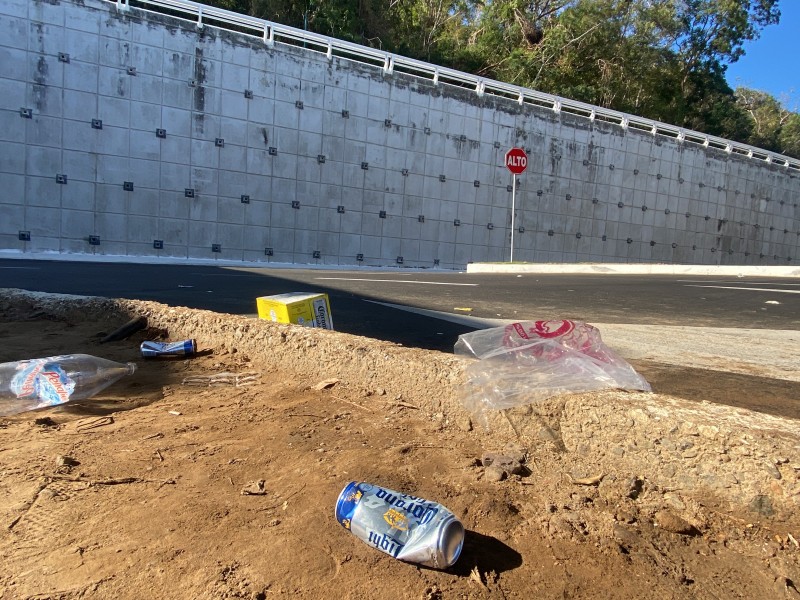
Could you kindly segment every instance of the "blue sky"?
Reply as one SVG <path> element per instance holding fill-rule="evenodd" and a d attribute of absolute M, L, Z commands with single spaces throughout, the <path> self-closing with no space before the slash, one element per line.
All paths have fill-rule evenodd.
<path fill-rule="evenodd" d="M 797 56 L 797 49 L 800 36 L 800 0 L 780 0 L 779 5 L 782 15 L 778 26 L 769 26 L 763 30 L 760 38 L 745 45 L 746 54 L 735 63 L 727 67 L 726 78 L 732 88 L 743 86 L 764 91 L 783 101 L 789 109 L 800 111 L 800 63 Z M 781 96 L 789 96 L 789 102 Z"/>

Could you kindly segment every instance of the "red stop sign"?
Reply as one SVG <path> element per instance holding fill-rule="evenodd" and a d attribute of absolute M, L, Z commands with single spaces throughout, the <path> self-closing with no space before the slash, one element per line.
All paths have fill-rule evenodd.
<path fill-rule="evenodd" d="M 514 147 L 510 149 L 505 156 L 505 164 L 509 171 L 516 175 L 520 174 L 526 170 L 528 159 L 527 155 L 523 149 Z"/>

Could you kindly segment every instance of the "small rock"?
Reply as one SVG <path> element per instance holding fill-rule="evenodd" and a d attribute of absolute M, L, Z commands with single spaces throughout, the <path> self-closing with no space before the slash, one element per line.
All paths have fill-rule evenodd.
<path fill-rule="evenodd" d="M 782 476 L 778 468 L 774 465 L 770 463 L 765 463 L 765 468 L 769 475 L 773 478 L 777 480 L 782 479 Z"/>
<path fill-rule="evenodd" d="M 747 506 L 753 511 L 764 516 L 772 516 L 774 513 L 772 502 L 770 497 L 765 495 L 756 495 Z"/>
<path fill-rule="evenodd" d="M 642 492 L 644 483 L 642 479 L 638 477 L 633 477 L 628 484 L 628 488 L 627 497 L 631 499 L 636 500 Z"/>
<path fill-rule="evenodd" d="M 46 500 L 50 500 L 54 499 L 59 495 L 56 491 L 49 488 L 43 488 L 39 493 L 38 498 Z"/>
<path fill-rule="evenodd" d="M 57 455 L 55 461 L 57 467 L 62 467 L 71 468 L 80 464 L 80 462 L 73 458 L 68 456 L 61 455 Z"/>
<path fill-rule="evenodd" d="M 507 472 L 503 469 L 497 465 L 493 465 L 486 468 L 484 477 L 486 481 L 493 482 L 498 482 L 502 481 L 507 478 Z"/>
<path fill-rule="evenodd" d="M 697 535 L 700 533 L 698 529 L 681 517 L 668 510 L 663 510 L 656 513 L 655 521 L 658 526 L 666 531 L 673 533 L 684 535 Z"/>
<path fill-rule="evenodd" d="M 249 483 L 242 488 L 241 493 L 243 495 L 265 495 L 268 493 L 265 489 L 265 480 L 258 480 Z"/>
<path fill-rule="evenodd" d="M 521 475 L 526 474 L 527 470 L 520 462 L 511 457 L 504 454 L 491 452 L 483 454 L 482 463 L 485 467 L 494 466 L 500 468 L 510 474 Z"/>
<path fill-rule="evenodd" d="M 612 529 L 614 537 L 620 544 L 628 548 L 630 548 L 639 545 L 641 539 L 639 535 L 625 527 L 615 523 Z"/>
<path fill-rule="evenodd" d="M 341 381 L 337 378 L 330 378 L 321 381 L 312 387 L 314 390 L 319 391 L 331 388 Z"/>
<path fill-rule="evenodd" d="M 557 515 L 550 519 L 548 524 L 549 534 L 554 535 L 560 533 L 570 537 L 573 536 L 576 530 L 574 526 L 567 518 Z"/>
<path fill-rule="evenodd" d="M 537 437 L 543 440 L 552 442 L 558 445 L 561 441 L 560 436 L 549 427 L 545 426 L 540 429 L 537 433 Z"/>
<path fill-rule="evenodd" d="M 674 509 L 679 510 L 685 510 L 686 506 L 684 502 L 678 497 L 674 495 L 670 494 L 664 494 L 664 501 L 668 504 Z"/>
<path fill-rule="evenodd" d="M 521 464 L 525 464 L 526 460 L 527 453 L 527 449 L 520 446 L 517 444 L 511 443 L 506 445 L 503 451 L 503 454 L 509 457 L 517 462 Z"/>
<path fill-rule="evenodd" d="M 625 508 L 621 508 L 616 511 L 615 516 L 616 520 L 622 523 L 630 524 L 635 523 L 637 519 L 633 512 L 630 511 Z"/>

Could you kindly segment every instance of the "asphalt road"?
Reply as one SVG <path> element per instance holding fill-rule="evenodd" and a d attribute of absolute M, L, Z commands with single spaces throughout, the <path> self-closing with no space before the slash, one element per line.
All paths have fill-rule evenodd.
<path fill-rule="evenodd" d="M 390 271 L 297 269 L 25 260 L 5 259 L 0 260 L 0 286 L 38 291 L 158 301 L 167 304 L 236 314 L 255 315 L 255 299 L 259 296 L 298 291 L 325 292 L 330 296 L 335 330 L 423 348 L 451 351 L 458 335 L 476 328 L 472 326 L 386 306 L 390 304 L 444 313 L 454 319 L 538 319 L 568 318 L 595 323 L 614 323 L 800 330 L 800 279 L 735 278 L 640 275 L 465 274 L 456 272 L 404 270 Z"/>

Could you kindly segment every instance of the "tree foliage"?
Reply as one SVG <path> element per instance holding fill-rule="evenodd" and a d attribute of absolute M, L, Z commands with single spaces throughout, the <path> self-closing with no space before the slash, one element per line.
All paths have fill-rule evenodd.
<path fill-rule="evenodd" d="M 745 42 L 756 39 L 764 28 L 780 22 L 779 0 L 206 0 L 221 7 L 492 78 L 698 130 L 800 157 L 800 115 L 785 110 L 770 94 L 741 88 L 735 92 L 725 82 L 725 68 L 743 55 Z"/>

